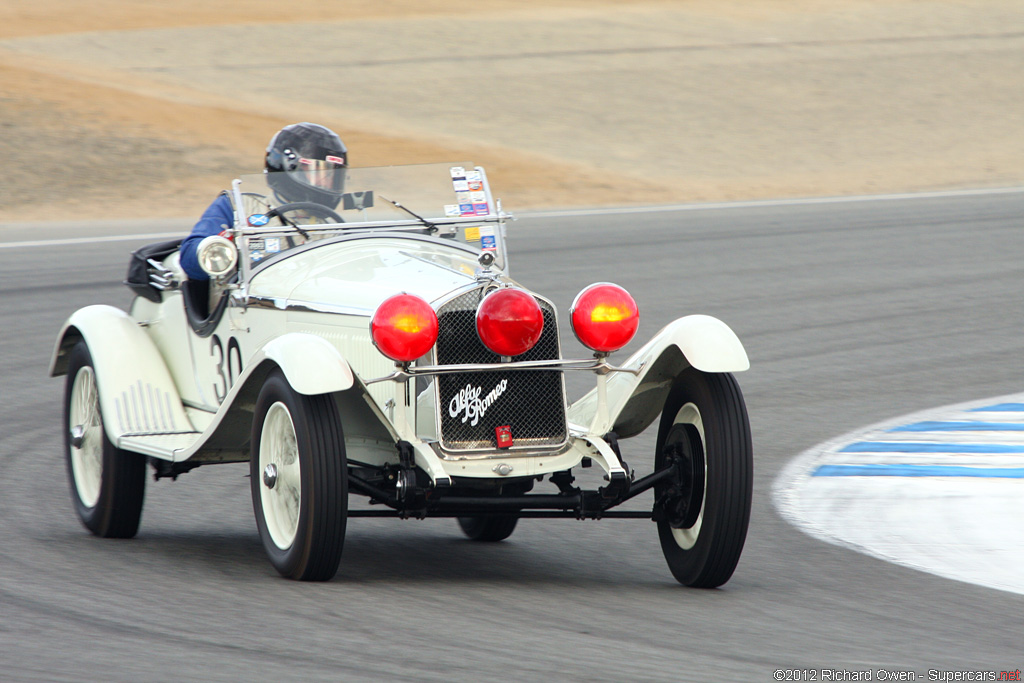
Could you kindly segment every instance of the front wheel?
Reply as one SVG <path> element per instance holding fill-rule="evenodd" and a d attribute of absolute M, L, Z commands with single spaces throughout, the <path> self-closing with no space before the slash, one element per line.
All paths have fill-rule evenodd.
<path fill-rule="evenodd" d="M 251 488 L 255 515 L 262 542 L 272 564 L 283 577 L 308 581 L 327 581 L 336 574 L 340 562 L 347 521 L 347 466 L 342 428 L 335 403 L 329 395 L 308 396 L 297 393 L 278 370 L 268 376 L 257 401 L 251 435 L 252 451 L 250 464 Z"/>
<path fill-rule="evenodd" d="M 676 378 L 665 404 L 660 425 L 655 462 L 656 471 L 673 464 L 675 474 L 655 485 L 654 515 L 663 552 L 672 574 L 682 584 L 695 587 L 718 587 L 730 579 L 738 562 L 745 540 L 749 520 L 752 494 L 752 446 L 746 406 L 735 378 L 730 374 L 705 373 L 690 367 Z"/>
<path fill-rule="evenodd" d="M 64 428 L 66 463 L 73 504 L 83 525 L 97 536 L 111 538 L 130 538 L 136 535 L 140 522 L 145 490 L 146 461 L 143 456 L 115 447 L 106 435 L 100 408 L 100 399 L 94 364 L 86 342 L 82 340 L 75 345 L 70 353 L 64 404 Z"/>

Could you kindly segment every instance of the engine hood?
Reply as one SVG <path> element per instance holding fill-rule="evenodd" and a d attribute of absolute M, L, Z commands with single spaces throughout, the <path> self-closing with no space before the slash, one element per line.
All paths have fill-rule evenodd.
<path fill-rule="evenodd" d="M 249 296 L 288 300 L 293 303 L 312 303 L 336 306 L 372 313 L 383 300 L 399 292 L 413 293 L 431 302 L 454 290 L 475 281 L 475 273 L 479 266 L 473 252 L 439 240 L 400 236 L 326 240 L 321 246 L 315 242 L 282 254 L 259 268 L 250 281 Z"/>

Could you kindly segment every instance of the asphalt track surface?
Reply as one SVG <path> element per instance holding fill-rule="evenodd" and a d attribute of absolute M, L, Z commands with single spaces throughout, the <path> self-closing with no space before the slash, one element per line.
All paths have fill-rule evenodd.
<path fill-rule="evenodd" d="M 693 590 L 676 585 L 664 564 L 653 524 L 640 520 L 525 520 L 507 542 L 485 546 L 464 540 L 453 521 L 351 520 L 339 576 L 324 585 L 281 580 L 267 562 L 257 536 L 244 466 L 213 466 L 149 485 L 141 530 L 131 542 L 94 539 L 81 527 L 70 505 L 60 436 L 62 381 L 46 377 L 48 357 L 63 318 L 92 302 L 126 306 L 130 293 L 121 284 L 129 250 L 147 240 L 0 249 L 0 425 L 0 680 L 28 680 L 518 680 L 770 681 L 776 669 L 913 671 L 924 681 L 929 671 L 1014 670 L 1023 665 L 1024 597 L 932 576 L 815 540 L 785 523 L 771 505 L 771 483 L 790 457 L 817 443 L 870 423 L 929 407 L 1020 392 L 1024 377 L 1021 360 L 1024 268 L 1024 191 L 997 193 L 663 210 L 527 215 L 510 227 L 512 273 L 520 282 L 555 300 L 563 317 L 576 292 L 591 281 L 612 280 L 630 289 L 642 308 L 637 345 L 674 317 L 699 311 L 729 323 L 746 345 L 753 367 L 738 377 L 749 407 L 755 447 L 755 495 L 748 543 L 733 579 L 719 590 Z M 624 443 L 626 459 L 643 473 L 652 466 L 654 434 L 650 431 Z M 1 241 L 35 241 L 69 235 L 59 227 L 0 226 Z M 77 237 L 188 229 L 172 223 L 82 227 Z M 579 396 L 588 380 L 573 376 L 569 392 Z"/>

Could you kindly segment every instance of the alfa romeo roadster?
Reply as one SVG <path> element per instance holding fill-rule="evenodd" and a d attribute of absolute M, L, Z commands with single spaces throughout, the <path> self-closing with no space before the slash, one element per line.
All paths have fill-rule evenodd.
<path fill-rule="evenodd" d="M 410 518 L 453 517 L 470 540 L 495 542 L 510 537 L 520 518 L 640 518 L 654 521 L 670 571 L 682 585 L 716 587 L 730 579 L 741 554 L 750 515 L 753 451 L 746 408 L 734 374 L 750 366 L 743 345 L 726 323 L 705 315 L 687 315 L 670 323 L 619 365 L 609 357 L 630 343 L 638 327 L 638 305 L 622 287 L 600 281 L 581 290 L 568 309 L 572 331 L 591 356 L 563 358 L 554 303 L 510 279 L 505 239 L 508 219 L 479 166 L 444 164 L 376 169 L 346 169 L 329 182 L 340 190 L 337 205 L 280 202 L 269 173 L 239 177 L 229 190 L 236 220 L 198 246 L 199 263 L 210 279 L 189 279 L 179 263 L 179 242 L 149 245 L 133 253 L 126 283 L 135 294 L 129 312 L 99 304 L 75 311 L 60 329 L 49 372 L 66 378 L 63 430 L 72 501 L 85 528 L 100 537 L 133 537 L 139 527 L 148 468 L 160 479 L 217 463 L 248 463 L 256 524 L 268 557 L 280 575 L 301 580 L 330 580 L 338 571 L 348 517 Z M 657 447 L 643 475 L 627 465 L 623 443 L 657 421 Z M 571 404 L 567 399 L 565 373 L 591 373 L 594 388 Z M 591 488 L 576 486 L 578 468 L 595 467 Z M 635 509 L 646 492 L 654 502 Z"/>

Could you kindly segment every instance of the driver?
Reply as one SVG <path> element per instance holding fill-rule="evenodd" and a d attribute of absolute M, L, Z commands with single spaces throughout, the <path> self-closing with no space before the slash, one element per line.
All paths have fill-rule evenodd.
<path fill-rule="evenodd" d="M 334 171 L 347 168 L 347 148 L 338 135 L 326 127 L 316 124 L 305 122 L 286 126 L 275 134 L 268 145 L 265 158 L 265 172 L 276 203 L 312 202 L 334 209 L 341 199 L 344 173 Z M 222 192 L 204 212 L 180 247 L 179 262 L 190 280 L 206 280 L 209 276 L 198 264 L 197 249 L 203 238 L 218 234 L 234 224 L 234 208 L 230 193 Z M 265 214 L 273 205 L 264 197 L 257 195 L 244 195 L 245 204 L 253 203 L 252 207 L 243 207 L 247 216 L 253 213 Z"/>

